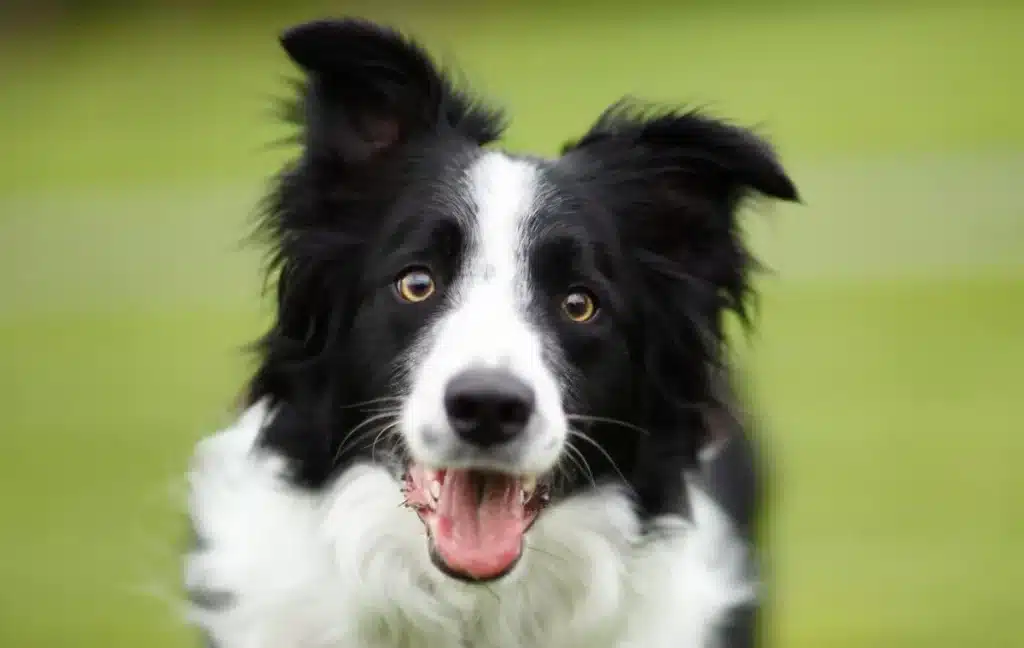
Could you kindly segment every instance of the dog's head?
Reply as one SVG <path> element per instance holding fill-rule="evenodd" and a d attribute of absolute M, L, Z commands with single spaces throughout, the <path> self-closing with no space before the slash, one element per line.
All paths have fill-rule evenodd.
<path fill-rule="evenodd" d="M 706 434 L 703 411 L 715 401 L 713 374 L 723 345 L 723 315 L 730 310 L 743 315 L 751 262 L 735 218 L 743 199 L 755 193 L 792 201 L 797 192 L 769 147 L 752 133 L 694 112 L 658 111 L 620 102 L 607 111 L 589 132 L 553 159 L 516 156 L 488 148 L 503 132 L 503 116 L 454 86 L 419 47 L 398 34 L 365 22 L 350 20 L 307 23 L 284 34 L 283 47 L 307 75 L 293 113 L 301 128 L 301 156 L 281 175 L 265 219 L 278 273 L 276 323 L 262 343 L 262 365 L 253 381 L 252 398 L 275 400 L 279 412 L 264 441 L 294 459 L 296 481 L 316 488 L 357 460 L 388 464 L 406 492 L 407 502 L 424 521 L 435 564 L 452 575 L 483 581 L 509 572 L 522 552 L 524 535 L 545 506 L 604 479 L 623 482 L 648 512 L 675 507 L 682 496 L 682 469 L 693 463 Z"/>

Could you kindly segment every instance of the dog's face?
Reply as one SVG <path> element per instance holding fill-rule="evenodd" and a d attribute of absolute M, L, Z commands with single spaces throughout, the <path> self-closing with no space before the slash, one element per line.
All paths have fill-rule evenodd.
<path fill-rule="evenodd" d="M 356 20 L 305 24 L 285 34 L 284 47 L 308 75 L 302 102 L 303 156 L 283 177 L 267 218 L 280 269 L 277 323 L 264 342 L 264 363 L 253 384 L 253 398 L 276 398 L 282 411 L 264 440 L 295 459 L 298 480 L 318 486 L 356 460 L 383 461 L 399 478 L 408 504 L 423 521 L 434 563 L 451 576 L 478 581 L 500 577 L 513 568 L 525 547 L 524 537 L 545 506 L 604 479 L 618 480 L 635 491 L 640 505 L 656 512 L 682 493 L 681 469 L 693 461 L 704 434 L 700 406 L 712 400 L 711 371 L 721 344 L 721 316 L 727 309 L 742 311 L 749 262 L 734 220 L 739 201 L 750 191 L 792 200 L 796 192 L 767 146 L 752 134 L 693 113 L 642 115 L 622 104 L 608 111 L 589 133 L 554 159 L 519 157 L 486 148 L 503 130 L 500 116 L 455 90 L 419 48 L 393 33 Z"/>

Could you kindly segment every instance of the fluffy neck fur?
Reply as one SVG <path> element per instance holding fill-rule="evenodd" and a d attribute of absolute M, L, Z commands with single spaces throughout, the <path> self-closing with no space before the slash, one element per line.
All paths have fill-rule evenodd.
<path fill-rule="evenodd" d="M 449 648 L 453 646 L 478 648 L 693 647 L 713 645 L 716 628 L 730 608 L 754 599 L 754 584 L 745 580 L 746 551 L 723 512 L 691 483 L 692 524 L 675 515 L 659 518 L 650 532 L 640 535 L 640 522 L 627 494 L 609 486 L 566 500 L 545 513 L 532 533 L 525 562 L 507 579 L 484 586 L 469 585 L 443 577 L 427 559 L 420 522 L 403 507 L 397 482 L 383 469 L 369 464 L 351 468 L 320 493 L 301 492 L 288 484 L 282 459 L 258 447 L 256 438 L 272 413 L 257 403 L 233 425 L 199 444 L 190 475 L 190 515 L 198 544 L 187 560 L 186 581 L 193 600 L 189 615 L 217 648 Z"/>

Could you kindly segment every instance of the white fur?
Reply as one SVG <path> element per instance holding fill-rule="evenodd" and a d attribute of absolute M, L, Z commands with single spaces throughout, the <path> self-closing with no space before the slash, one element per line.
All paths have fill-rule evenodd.
<path fill-rule="evenodd" d="M 422 525 L 413 512 L 401 507 L 400 485 L 385 470 L 369 464 L 348 469 L 328 488 L 314 494 L 297 491 L 282 478 L 283 462 L 253 445 L 271 413 L 256 404 L 231 427 L 199 443 L 190 475 L 190 515 L 201 543 L 186 562 L 187 587 L 231 593 L 233 602 L 218 610 L 193 608 L 192 618 L 220 648 L 699 648 L 709 647 L 714 627 L 728 607 L 754 598 L 754 584 L 743 581 L 744 550 L 723 513 L 701 491 L 690 488 L 694 525 L 672 516 L 659 521 L 662 533 L 638 536 L 638 521 L 624 493 L 608 487 L 571 498 L 547 509 L 528 535 L 524 559 L 507 578 L 485 585 L 470 585 L 445 577 L 430 563 Z"/>
<path fill-rule="evenodd" d="M 443 405 L 443 392 L 450 378 L 468 368 L 506 368 L 534 390 L 537 405 L 522 438 L 513 442 L 505 470 L 529 474 L 543 474 L 552 468 L 560 456 L 569 430 L 562 407 L 562 389 L 552 369 L 544 361 L 545 341 L 541 332 L 525 318 L 531 301 L 527 249 L 542 186 L 537 167 L 528 161 L 514 159 L 501 152 L 486 152 L 471 166 L 465 179 L 466 199 L 471 215 L 465 229 L 471 236 L 467 258 L 448 293 L 445 311 L 417 344 L 407 360 L 411 389 L 403 409 L 401 430 L 411 454 L 421 464 L 451 467 L 460 450 L 460 442 L 450 428 Z M 431 445 L 423 440 L 428 433 L 438 439 Z"/>

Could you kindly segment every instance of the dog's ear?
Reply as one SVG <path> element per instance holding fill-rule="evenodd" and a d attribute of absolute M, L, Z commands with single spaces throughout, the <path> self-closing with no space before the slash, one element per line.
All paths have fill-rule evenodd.
<path fill-rule="evenodd" d="M 752 131 L 703 114 L 698 111 L 679 111 L 646 106 L 624 99 L 607 109 L 584 136 L 563 146 L 563 154 L 581 151 L 590 154 L 619 152 L 607 162 L 628 163 L 648 162 L 657 164 L 658 173 L 671 183 L 673 170 L 696 180 L 713 181 L 721 189 L 723 184 L 730 184 L 733 190 L 743 186 L 773 198 L 790 201 L 798 201 L 798 193 L 771 146 Z M 679 182 L 684 179 L 677 175 L 674 179 Z"/>
<path fill-rule="evenodd" d="M 752 131 L 691 111 L 651 110 L 623 101 L 607 110 L 584 137 L 562 148 L 565 158 L 581 177 L 602 192 L 601 202 L 620 216 L 625 242 L 663 272 L 687 278 L 696 292 L 702 292 L 708 303 L 704 315 L 715 318 L 723 306 L 741 309 L 751 260 L 743 243 L 736 213 L 745 198 L 758 195 L 785 201 L 799 201 L 798 191 L 770 145 Z"/>
<path fill-rule="evenodd" d="M 288 55 L 307 75 L 304 109 L 305 145 L 311 154 L 332 156 L 348 163 L 364 162 L 424 133 L 451 128 L 482 145 L 499 138 L 504 125 L 500 113 L 477 103 L 454 88 L 421 47 L 393 30 L 359 19 L 313 21 L 296 26 L 281 34 L 281 43 Z"/>

